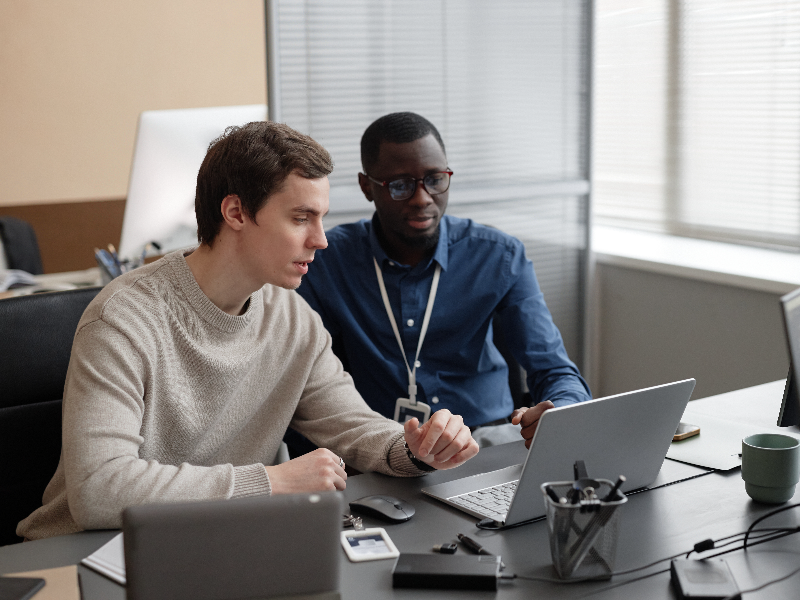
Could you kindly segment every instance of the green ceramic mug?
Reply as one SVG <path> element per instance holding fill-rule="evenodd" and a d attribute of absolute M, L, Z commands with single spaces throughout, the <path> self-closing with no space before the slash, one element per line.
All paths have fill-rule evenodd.
<path fill-rule="evenodd" d="M 800 440 L 788 435 L 773 433 L 764 433 L 750 436 L 742 440 L 742 476 L 747 494 L 755 501 L 776 504 L 786 502 L 794 496 L 796 484 L 800 478 Z"/>

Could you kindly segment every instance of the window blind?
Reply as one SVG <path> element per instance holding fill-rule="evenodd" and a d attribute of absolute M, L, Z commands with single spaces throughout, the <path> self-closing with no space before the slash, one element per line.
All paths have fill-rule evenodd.
<path fill-rule="evenodd" d="M 543 2 L 458 0 L 268 0 L 268 62 L 271 72 L 270 115 L 316 138 L 331 152 L 336 166 L 331 176 L 331 213 L 326 219 L 326 227 L 372 215 L 372 209 L 358 189 L 357 173 L 361 170 L 359 144 L 362 133 L 373 120 L 389 112 L 410 110 L 425 116 L 437 126 L 445 142 L 450 167 L 454 170 L 448 213 L 492 225 L 519 237 L 533 260 L 544 294 L 572 357 L 582 362 L 589 184 L 588 177 L 591 22 L 589 1 L 549 1 Z"/>
<path fill-rule="evenodd" d="M 599 222 L 636 226 L 707 238 L 800 249 L 800 3 L 782 0 L 723 1 L 719 0 L 642 1 L 598 0 L 596 27 L 596 125 L 594 141 L 595 213 Z"/>

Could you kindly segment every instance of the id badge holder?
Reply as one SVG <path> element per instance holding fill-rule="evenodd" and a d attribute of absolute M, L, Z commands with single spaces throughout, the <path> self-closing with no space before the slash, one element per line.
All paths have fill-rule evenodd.
<path fill-rule="evenodd" d="M 423 402 L 419 401 L 413 404 L 406 398 L 397 398 L 394 415 L 394 420 L 402 424 L 411 419 L 416 417 L 422 425 L 429 419 L 431 412 L 430 406 Z"/>

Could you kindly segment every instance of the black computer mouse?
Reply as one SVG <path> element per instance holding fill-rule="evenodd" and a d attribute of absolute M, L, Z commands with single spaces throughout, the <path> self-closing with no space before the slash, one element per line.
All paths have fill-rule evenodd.
<path fill-rule="evenodd" d="M 401 522 L 409 520 L 415 513 L 415 509 L 411 505 L 404 501 L 391 496 L 381 495 L 374 495 L 361 498 L 349 503 L 350 509 L 369 516 L 373 516 L 391 522 Z"/>

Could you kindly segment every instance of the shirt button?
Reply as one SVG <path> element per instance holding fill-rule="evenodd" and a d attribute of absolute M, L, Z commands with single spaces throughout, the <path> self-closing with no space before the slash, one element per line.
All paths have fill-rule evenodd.
<path fill-rule="evenodd" d="M 433 404 L 438 404 L 439 402 L 439 398 L 436 396 L 435 396 L 431 398 L 432 405 Z"/>
<path fill-rule="evenodd" d="M 414 325 L 414 320 L 412 319 L 408 319 L 407 322 L 407 326 L 409 327 L 413 327 Z"/>
<path fill-rule="evenodd" d="M 421 363 L 418 359 L 416 362 L 415 360 L 414 366 L 418 368 L 421 366 Z"/>
<path fill-rule="evenodd" d="M 391 266 L 395 266 L 395 263 L 393 261 L 389 261 L 389 265 Z"/>

